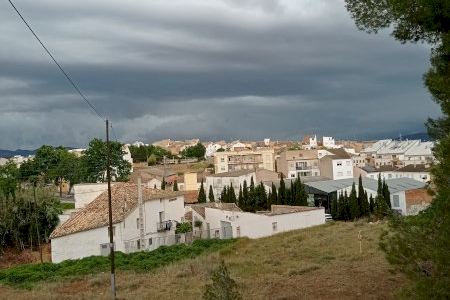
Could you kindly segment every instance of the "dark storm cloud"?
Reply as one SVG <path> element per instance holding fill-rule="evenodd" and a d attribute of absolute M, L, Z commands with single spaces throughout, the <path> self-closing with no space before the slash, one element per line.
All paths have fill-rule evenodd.
<path fill-rule="evenodd" d="M 425 119 L 439 113 L 423 86 L 422 75 L 428 67 L 429 46 L 423 45 L 400 45 L 384 32 L 378 35 L 369 35 L 357 31 L 340 0 L 288 1 L 264 0 L 242 0 L 126 1 L 38 1 L 23 0 L 16 3 L 63 65 L 102 114 L 111 118 L 117 135 L 122 141 L 151 140 L 167 137 L 176 138 L 299 138 L 306 133 L 330 134 L 340 137 L 360 137 L 422 130 Z M 0 148 L 35 147 L 45 143 L 83 146 L 90 138 L 102 134 L 102 124 L 78 97 L 18 20 L 7 3 L 2 2 L 0 8 Z"/>

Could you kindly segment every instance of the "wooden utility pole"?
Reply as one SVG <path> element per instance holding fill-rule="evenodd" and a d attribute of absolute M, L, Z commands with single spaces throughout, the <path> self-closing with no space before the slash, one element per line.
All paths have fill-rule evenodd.
<path fill-rule="evenodd" d="M 110 244 L 109 242 L 110 250 L 111 272 L 110 276 L 111 278 L 111 298 L 114 300 L 116 299 L 115 275 L 114 247 L 113 232 L 112 206 L 111 193 L 111 175 L 110 171 L 111 165 L 109 133 L 109 120 L 106 120 L 106 135 L 107 157 L 107 168 L 106 172 L 107 174 L 108 196 L 109 220 L 109 236 Z"/>

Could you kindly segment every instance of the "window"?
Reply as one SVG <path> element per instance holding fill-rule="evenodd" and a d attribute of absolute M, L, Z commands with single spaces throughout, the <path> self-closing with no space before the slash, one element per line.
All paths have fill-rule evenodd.
<path fill-rule="evenodd" d="M 137 240 L 136 243 L 138 251 L 139 250 L 141 246 L 140 240 Z"/>
<path fill-rule="evenodd" d="M 215 230 L 215 238 L 219 238 L 220 236 L 220 231 L 219 230 Z"/>
<path fill-rule="evenodd" d="M 221 162 L 225 162 L 225 158 L 223 157 L 221 157 Z"/>
<path fill-rule="evenodd" d="M 237 237 L 240 237 L 240 226 L 237 226 L 236 229 L 236 233 Z"/>
<path fill-rule="evenodd" d="M 399 195 L 393 195 L 393 207 L 397 207 L 401 206 L 399 204 Z"/>
<path fill-rule="evenodd" d="M 153 245 L 152 244 L 152 238 L 149 238 L 148 243 L 149 246 Z"/>
<path fill-rule="evenodd" d="M 277 230 L 277 222 L 273 222 L 272 225 L 273 231 L 276 232 Z"/>
<path fill-rule="evenodd" d="M 291 174 L 291 178 L 294 178 L 295 176 L 295 174 Z"/>
<path fill-rule="evenodd" d="M 140 225 L 139 218 L 136 219 L 136 224 L 138 230 L 140 227 Z"/>
<path fill-rule="evenodd" d="M 337 166 L 342 166 L 342 161 L 338 161 L 337 164 Z"/>

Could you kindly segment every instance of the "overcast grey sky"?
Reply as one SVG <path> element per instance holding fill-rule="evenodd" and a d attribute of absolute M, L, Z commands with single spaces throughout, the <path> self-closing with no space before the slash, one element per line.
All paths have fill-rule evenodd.
<path fill-rule="evenodd" d="M 422 76 L 428 67 L 429 45 L 403 45 L 393 40 L 388 31 L 373 36 L 357 31 L 341 0 L 131 0 L 127 1 L 95 0 L 15 0 L 16 5 L 65 68 L 101 113 L 111 118 L 118 138 L 126 143 L 140 140 L 146 142 L 166 137 L 174 138 L 231 139 L 257 139 L 267 137 L 274 139 L 297 139 L 308 133 L 354 138 L 423 131 L 423 124 L 428 116 L 437 116 L 439 112 L 423 85 Z M 75 93 L 12 10 L 7 1 L 0 1 L 0 149 L 34 148 L 43 144 L 83 146 L 93 137 L 103 137 L 104 126 Z"/>

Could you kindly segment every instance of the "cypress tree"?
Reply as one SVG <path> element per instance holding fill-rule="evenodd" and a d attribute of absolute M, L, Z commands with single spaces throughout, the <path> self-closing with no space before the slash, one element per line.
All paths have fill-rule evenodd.
<path fill-rule="evenodd" d="M 390 193 L 388 186 L 385 180 L 383 178 L 382 188 L 382 192 L 384 200 L 385 198 L 386 204 L 387 204 L 389 208 L 391 208 Z"/>
<path fill-rule="evenodd" d="M 224 203 L 228 202 L 226 201 L 227 193 L 226 186 L 224 186 L 221 192 L 220 197 L 220 202 Z"/>
<path fill-rule="evenodd" d="M 350 220 L 351 216 L 350 211 L 349 201 L 349 197 L 347 191 L 348 190 L 345 190 L 343 199 L 344 199 L 343 217 L 343 220 L 348 221 L 346 220 Z"/>
<path fill-rule="evenodd" d="M 178 191 L 178 187 L 177 180 L 175 180 L 173 186 L 173 191 Z"/>
<path fill-rule="evenodd" d="M 213 189 L 211 184 L 209 188 L 209 193 L 208 197 L 210 202 L 215 202 L 214 194 Z"/>
<path fill-rule="evenodd" d="M 284 174 L 281 174 L 280 185 L 278 192 L 278 204 L 285 205 L 286 203 L 285 196 L 286 198 L 286 189 L 284 180 L 283 175 Z"/>
<path fill-rule="evenodd" d="M 372 214 L 374 213 L 374 205 L 375 207 L 373 196 L 372 198 L 372 194 L 371 193 L 369 200 L 369 213 Z"/>
<path fill-rule="evenodd" d="M 271 203 L 272 199 L 272 193 L 270 190 L 268 193 L 266 205 L 267 209 L 269 210 L 271 209 L 272 201 Z"/>
<path fill-rule="evenodd" d="M 249 190 L 248 197 L 247 206 L 249 210 L 250 211 L 254 212 L 256 207 L 256 198 L 257 198 L 256 194 L 254 181 L 252 176 L 251 178 Z"/>
<path fill-rule="evenodd" d="M 277 189 L 274 183 L 272 183 L 271 194 L 272 198 L 271 199 L 271 204 L 276 204 L 274 205 L 278 204 Z M 269 207 L 270 209 L 270 206 Z"/>
<path fill-rule="evenodd" d="M 243 187 L 243 198 L 242 205 L 241 209 L 245 211 L 248 211 L 248 209 L 249 193 L 248 188 L 246 180 L 244 180 Z"/>
<path fill-rule="evenodd" d="M 234 188 L 233 187 L 232 182 L 230 186 L 228 189 L 227 202 L 230 203 L 236 203 L 237 201 L 237 200 Z"/>
<path fill-rule="evenodd" d="M 331 204 L 331 214 L 333 219 L 336 220 L 338 219 L 339 210 L 338 205 L 338 201 L 337 197 L 333 197 Z"/>
<path fill-rule="evenodd" d="M 358 181 L 358 201 L 359 213 L 358 217 L 365 216 L 367 212 L 367 209 L 366 209 L 368 205 L 367 201 L 364 201 L 364 197 L 365 193 L 362 180 L 362 176 L 360 174 Z"/>
<path fill-rule="evenodd" d="M 266 210 L 267 208 L 267 195 L 263 182 L 261 181 L 257 188 L 257 205 L 258 210 Z"/>
<path fill-rule="evenodd" d="M 353 183 L 349 198 L 350 214 L 350 219 L 353 220 L 358 218 L 359 217 L 360 209 L 358 203 L 358 201 L 356 191 L 355 183 Z"/>
<path fill-rule="evenodd" d="M 201 184 L 198 196 L 198 203 L 206 203 L 206 194 L 204 188 L 203 181 L 202 179 Z"/>

